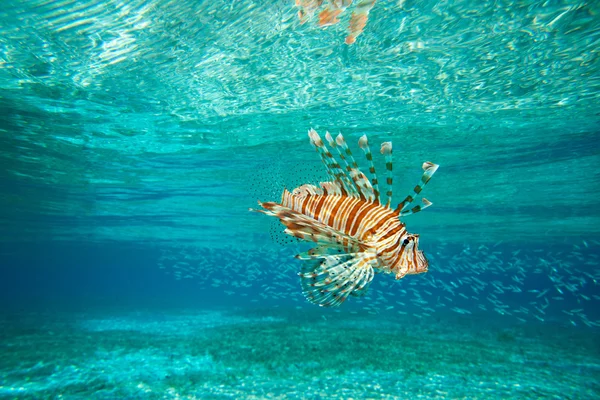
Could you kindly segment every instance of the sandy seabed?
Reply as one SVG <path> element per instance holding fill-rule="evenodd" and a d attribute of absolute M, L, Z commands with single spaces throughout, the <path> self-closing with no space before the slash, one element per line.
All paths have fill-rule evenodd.
<path fill-rule="evenodd" d="M 588 399 L 600 397 L 600 337 L 598 329 L 578 326 L 559 326 L 548 323 L 503 325 L 497 318 L 480 316 L 433 315 L 428 317 L 372 315 L 367 313 L 350 315 L 324 314 L 319 310 L 292 309 L 271 309 L 246 308 L 205 310 L 110 310 L 10 313 L 0 315 L 0 398 L 33 399 L 117 399 L 296 398 L 316 399 L 335 398 L 463 399 L 524 398 Z"/>

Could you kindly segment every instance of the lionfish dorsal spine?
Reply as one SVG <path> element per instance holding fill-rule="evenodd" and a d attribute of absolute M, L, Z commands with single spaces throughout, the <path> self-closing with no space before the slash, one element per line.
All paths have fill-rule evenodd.
<path fill-rule="evenodd" d="M 424 171 L 420 180 L 409 195 L 397 206 L 396 211 L 400 216 L 404 216 L 416 213 L 430 206 L 433 204 L 423 197 L 422 201 L 424 206 L 419 205 L 410 209 L 408 208 L 415 198 L 420 194 L 431 178 L 433 174 L 437 171 L 439 165 L 430 162 L 426 162 L 421 166 Z"/>
<path fill-rule="evenodd" d="M 393 190 L 393 167 L 392 146 L 392 142 L 385 142 L 381 144 L 381 148 L 380 153 L 385 156 L 386 171 L 386 175 L 387 193 L 386 191 L 387 198 L 386 207 L 390 208 L 392 200 Z"/>
<path fill-rule="evenodd" d="M 349 190 L 348 196 L 353 197 L 359 198 L 360 194 L 357 188 L 353 182 L 344 171 L 339 163 L 338 165 L 343 174 L 344 182 L 348 186 Z M 344 163 L 347 171 L 349 171 L 350 167 L 343 152 L 336 142 L 328 132 L 326 132 L 326 138 L 329 144 L 333 148 L 335 148 L 338 154 Z"/>
<path fill-rule="evenodd" d="M 346 187 L 347 191 L 350 196 L 359 196 L 358 192 L 355 187 L 346 174 L 340 165 L 331 154 L 332 159 L 334 160 L 334 164 L 333 164 L 336 169 L 336 177 L 338 177 L 338 181 Z M 339 149 L 336 143 L 329 132 L 326 131 L 325 137 L 330 147 L 337 150 L 338 154 L 341 154 Z M 345 161 L 345 159 L 341 158 Z"/>
<path fill-rule="evenodd" d="M 371 184 L 366 176 L 361 172 L 355 159 L 342 134 L 340 133 L 336 138 L 336 143 L 341 147 L 347 158 L 347 170 L 350 176 L 359 192 L 360 197 L 367 201 L 371 202 L 375 202 L 375 195 Z"/>
<path fill-rule="evenodd" d="M 367 160 L 369 168 L 369 171 L 372 177 L 371 182 L 374 194 L 376 204 L 380 204 L 380 193 L 378 184 L 378 180 L 370 148 L 368 144 L 368 140 L 366 135 L 363 135 L 359 140 L 359 146 L 363 151 Z"/>
<path fill-rule="evenodd" d="M 427 208 L 433 204 L 428 200 L 426 198 L 422 198 L 421 201 L 422 201 L 422 205 L 418 205 L 410 209 L 402 211 L 398 216 L 403 217 L 409 215 L 414 214 L 423 210 Z"/>
<path fill-rule="evenodd" d="M 344 181 L 345 175 L 333 157 L 333 156 L 325 146 L 319 135 L 314 129 L 310 129 L 308 133 L 311 143 L 315 148 L 321 159 L 331 179 L 339 188 L 340 194 L 348 194 L 351 189 Z M 329 185 L 328 190 L 332 189 L 331 185 Z"/>

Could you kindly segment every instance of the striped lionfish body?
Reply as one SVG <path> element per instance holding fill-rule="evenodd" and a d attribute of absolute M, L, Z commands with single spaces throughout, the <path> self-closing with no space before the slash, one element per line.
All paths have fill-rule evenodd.
<path fill-rule="evenodd" d="M 284 190 L 281 202 L 258 202 L 264 210 L 251 210 L 277 217 L 286 228 L 285 233 L 303 240 L 316 242 L 316 246 L 310 250 L 295 256 L 304 262 L 300 275 L 303 292 L 309 301 L 320 306 L 338 306 L 350 296 L 363 296 L 373 277 L 375 272 L 393 273 L 398 280 L 406 275 L 427 272 L 428 261 L 418 248 L 419 235 L 408 233 L 399 218 L 418 212 L 431 205 L 426 199 L 422 198 L 422 204 L 410 208 L 411 204 L 437 170 L 438 165 L 428 162 L 423 163 L 424 174 L 414 189 L 395 209 L 391 209 L 392 187 L 392 146 L 390 142 L 381 144 L 381 153 L 385 156 L 387 175 L 387 200 L 385 204 L 381 202 L 377 177 L 366 135 L 360 138 L 359 145 L 366 155 L 371 176 L 371 182 L 360 170 L 341 133 L 334 140 L 327 131 L 325 138 L 330 147 L 336 149 L 345 166 L 344 170 L 316 132 L 312 128 L 309 132 L 310 141 L 320 155 L 330 177 L 329 181 L 320 183 L 319 187 L 307 183 L 291 191 Z"/>

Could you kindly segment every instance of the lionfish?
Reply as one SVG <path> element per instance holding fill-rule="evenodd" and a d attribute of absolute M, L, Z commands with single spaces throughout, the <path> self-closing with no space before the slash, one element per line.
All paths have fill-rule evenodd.
<path fill-rule="evenodd" d="M 385 204 L 381 202 L 377 176 L 366 135 L 359 138 L 359 146 L 365 154 L 369 167 L 371 182 L 360 170 L 343 136 L 339 134 L 335 139 L 327 132 L 325 137 L 331 149 L 336 149 L 345 166 L 345 172 L 315 130 L 311 129 L 308 134 L 311 143 L 319 154 L 331 180 L 320 183 L 320 187 L 310 184 L 301 185 L 291 192 L 284 188 L 281 202 L 257 202 L 264 210 L 251 210 L 278 218 L 285 227 L 284 233 L 302 240 L 316 242 L 314 248 L 295 256 L 304 262 L 299 274 L 304 295 L 310 302 L 322 306 L 339 306 L 350 296 L 360 297 L 365 294 L 375 272 L 393 273 L 398 280 L 408 274 L 417 274 L 427 272 L 428 262 L 422 251 L 418 249 L 419 235 L 408 233 L 400 218 L 420 211 L 430 206 L 431 202 L 422 197 L 422 205 L 410 206 L 439 167 L 435 164 L 426 161 L 422 167 L 424 172 L 419 182 L 412 191 L 395 209 L 391 209 L 393 178 L 391 141 L 381 144 L 381 152 L 385 157 L 387 176 L 387 200 Z"/>
<path fill-rule="evenodd" d="M 356 5 L 350 18 L 348 34 L 344 42 L 349 45 L 354 43 L 356 39 L 363 31 L 367 23 L 369 13 L 373 7 L 376 0 L 359 0 Z M 339 16 L 349 7 L 353 4 L 353 0 L 328 0 L 326 8 L 320 12 L 318 16 L 319 20 L 319 26 L 327 26 L 334 25 L 340 22 Z M 296 5 L 299 9 L 298 16 L 301 24 L 304 24 L 322 5 L 325 0 L 296 0 Z"/>

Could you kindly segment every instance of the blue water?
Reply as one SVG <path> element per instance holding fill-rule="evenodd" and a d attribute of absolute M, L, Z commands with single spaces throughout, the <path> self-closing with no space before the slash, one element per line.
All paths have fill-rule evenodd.
<path fill-rule="evenodd" d="M 320 28 L 317 14 L 301 25 L 293 1 L 80 1 L 0 0 L 0 398 L 47 399 L 295 398 L 582 399 L 600 398 L 600 172 L 600 62 L 600 7 L 597 1 L 377 1 L 356 44 L 344 44 L 354 5 L 340 15 L 340 24 Z M 343 134 L 364 170 L 367 166 L 357 146 L 358 137 L 367 134 L 382 182 L 385 169 L 378 145 L 388 140 L 394 143 L 394 205 L 417 183 L 424 160 L 441 165 L 424 192 L 434 206 L 404 219 L 410 232 L 420 234 L 420 246 L 430 261 L 429 272 L 397 280 L 378 273 L 364 298 L 351 298 L 338 309 L 320 308 L 304 300 L 298 276 L 301 264 L 293 256 L 307 247 L 286 237 L 275 219 L 247 211 L 258 201 L 279 201 L 283 189 L 327 180 L 327 174 L 306 135 L 309 128 Z"/>

